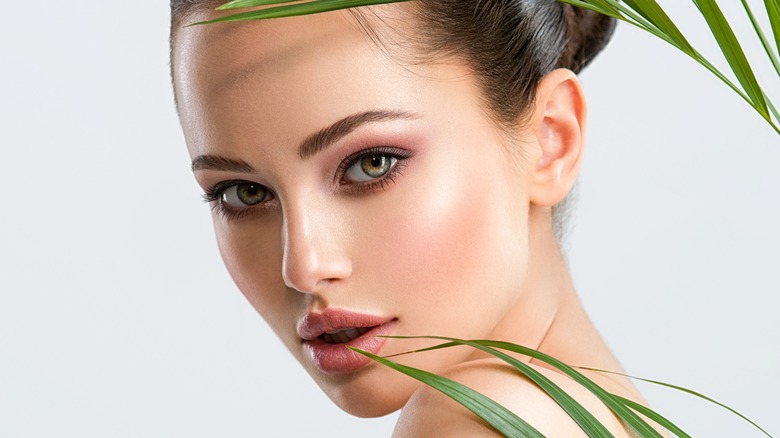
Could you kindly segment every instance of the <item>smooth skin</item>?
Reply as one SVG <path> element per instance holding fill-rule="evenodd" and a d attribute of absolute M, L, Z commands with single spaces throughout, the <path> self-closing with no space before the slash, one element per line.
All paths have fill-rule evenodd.
<path fill-rule="evenodd" d="M 495 122 L 466 63 L 458 59 L 409 64 L 411 42 L 402 43 L 405 34 L 373 22 L 382 37 L 392 37 L 397 45 L 378 46 L 346 11 L 286 19 L 177 29 L 172 61 L 180 117 L 199 186 L 212 194 L 216 235 L 224 262 L 240 290 L 330 398 L 347 412 L 363 417 L 380 416 L 403 408 L 395 436 L 495 436 L 495 431 L 455 402 L 399 373 L 373 363 L 353 373 L 334 375 L 322 372 L 305 352 L 295 326 L 307 313 L 339 309 L 396 319 L 393 335 L 433 335 L 504 340 L 539 349 L 566 362 L 613 370 L 621 369 L 585 313 L 577 297 L 552 228 L 551 207 L 565 198 L 575 182 L 582 159 L 586 105 L 577 77 L 568 70 L 555 70 L 542 80 L 530 115 L 509 132 Z M 461 347 L 399 358 L 400 362 L 452 377 L 496 399 L 525 418 L 547 436 L 582 437 L 582 432 L 550 398 L 497 360 Z M 561 374 L 530 362 L 577 398 L 620 437 L 628 434 L 605 407 Z M 335 123 L 367 113 L 376 115 L 322 146 L 318 152 L 303 154 L 300 146 Z M 642 399 L 625 379 L 591 375 L 607 389 L 638 401 Z M 374 8 L 391 26 L 412 27 L 402 5 Z M 432 342 L 390 339 L 380 353 L 388 355 L 426 346 Z M 361 164 L 367 153 L 394 163 L 386 173 L 367 174 Z M 257 203 L 246 205 L 236 194 L 245 188 Z M 193 22 L 214 16 L 205 10 L 190 18 Z"/>

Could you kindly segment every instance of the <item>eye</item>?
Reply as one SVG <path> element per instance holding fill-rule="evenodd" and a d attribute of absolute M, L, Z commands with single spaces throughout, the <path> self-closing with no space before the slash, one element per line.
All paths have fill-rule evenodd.
<path fill-rule="evenodd" d="M 218 196 L 219 202 L 228 207 L 237 208 L 244 208 L 254 206 L 270 200 L 272 196 L 270 192 L 265 186 L 253 183 L 246 182 L 242 183 L 237 183 L 224 188 Z"/>
<path fill-rule="evenodd" d="M 371 153 L 358 158 L 349 166 L 344 174 L 344 178 L 350 182 L 360 183 L 374 180 L 382 177 L 392 170 L 398 161 L 398 158 L 389 154 L 381 153 Z"/>
<path fill-rule="evenodd" d="M 270 206 L 275 196 L 271 190 L 260 184 L 242 180 L 230 180 L 223 181 L 206 190 L 203 196 L 204 201 L 212 204 L 212 209 L 222 215 L 225 219 L 230 220 L 237 219 L 247 214 L 255 212 L 262 212 L 267 209 L 265 207 Z"/>

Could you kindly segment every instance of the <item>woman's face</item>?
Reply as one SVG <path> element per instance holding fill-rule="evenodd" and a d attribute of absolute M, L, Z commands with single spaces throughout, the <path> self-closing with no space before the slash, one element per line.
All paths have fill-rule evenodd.
<path fill-rule="evenodd" d="M 528 171 L 486 113 L 470 71 L 458 61 L 406 66 L 374 43 L 348 13 L 340 12 L 298 18 L 178 29 L 174 56 L 175 82 L 182 123 L 198 183 L 212 200 L 214 225 L 223 260 L 241 291 L 328 395 L 345 410 L 359 416 L 379 416 L 400 408 L 417 386 L 410 379 L 345 349 L 348 344 L 387 356 L 421 346 L 417 341 L 376 339 L 372 335 L 443 335 L 467 338 L 487 338 L 521 296 L 526 271 L 528 238 Z M 469 356 L 468 350 L 452 349 L 400 358 L 402 362 L 438 373 Z"/>

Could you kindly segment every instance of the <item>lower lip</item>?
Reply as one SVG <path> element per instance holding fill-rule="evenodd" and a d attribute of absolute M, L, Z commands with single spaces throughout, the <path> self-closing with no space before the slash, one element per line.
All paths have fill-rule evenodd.
<path fill-rule="evenodd" d="M 330 375 L 338 375 L 354 372 L 368 365 L 373 360 L 346 347 L 352 347 L 377 355 L 387 339 L 377 337 L 390 335 L 396 324 L 395 320 L 375 327 L 359 337 L 345 343 L 335 344 L 329 344 L 319 338 L 303 342 L 304 350 L 312 359 L 315 366 L 324 373 Z"/>

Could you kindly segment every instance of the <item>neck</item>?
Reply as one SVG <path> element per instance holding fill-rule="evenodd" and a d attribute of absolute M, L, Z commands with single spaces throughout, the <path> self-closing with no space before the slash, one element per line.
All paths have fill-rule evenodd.
<path fill-rule="evenodd" d="M 516 303 L 508 314 L 495 328 L 490 339 L 504 340 L 542 351 L 570 364 L 588 366 L 620 371 L 620 365 L 611 353 L 585 312 L 575 290 L 569 271 L 568 265 L 554 233 L 549 210 L 532 206 L 529 217 L 529 236 L 528 271 L 525 283 Z"/>

